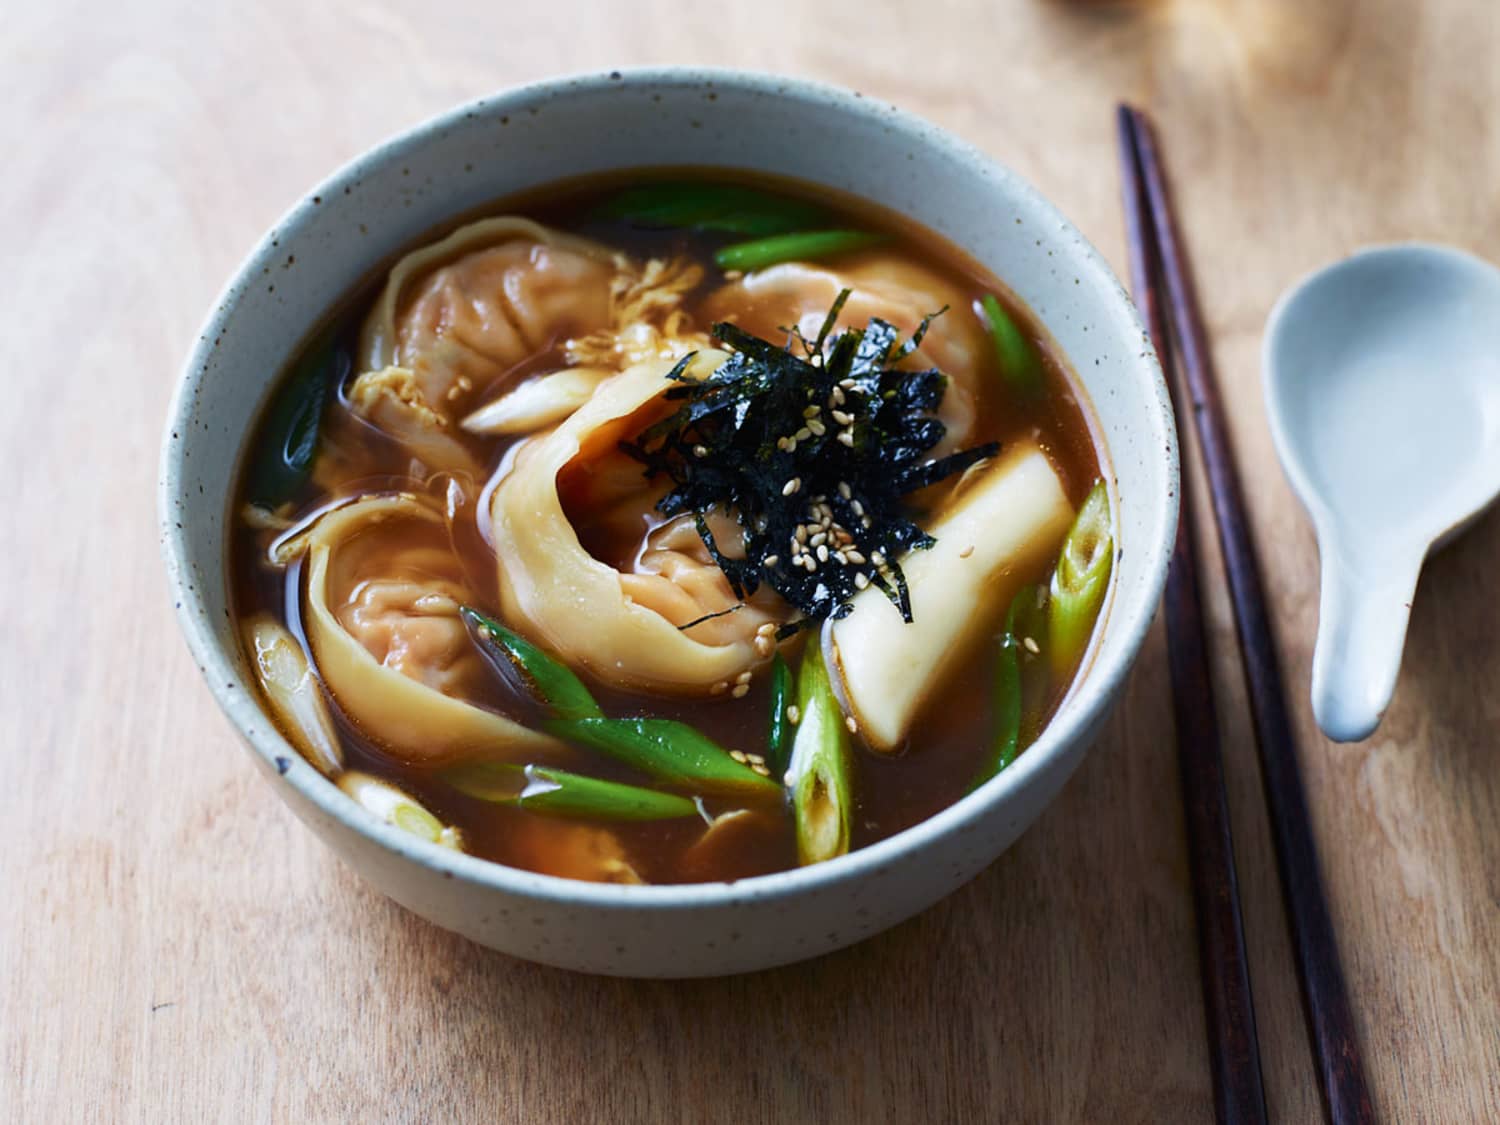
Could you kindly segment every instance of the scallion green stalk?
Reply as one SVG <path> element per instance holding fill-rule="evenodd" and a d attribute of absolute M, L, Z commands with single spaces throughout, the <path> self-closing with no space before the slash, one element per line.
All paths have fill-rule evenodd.
<path fill-rule="evenodd" d="M 1114 553 L 1109 498 L 1103 481 L 1098 481 L 1078 512 L 1065 538 L 1051 582 L 1048 612 L 1048 646 L 1053 676 L 1057 682 L 1065 681 L 1077 669 L 1089 642 L 1109 583 Z"/>
<path fill-rule="evenodd" d="M 732 757 L 728 751 L 689 725 L 671 719 L 585 717 L 544 722 L 544 730 L 570 742 L 595 750 L 661 780 L 689 787 L 696 792 L 711 792 L 772 797 L 781 794 L 782 785 Z"/>
<path fill-rule="evenodd" d="M 1040 356 L 1035 346 L 1010 314 L 993 294 L 985 294 L 979 301 L 991 340 L 995 357 L 1002 377 L 1015 392 L 1027 396 L 1035 395 L 1043 388 L 1043 377 Z"/>
<path fill-rule="evenodd" d="M 669 182 L 627 188 L 611 196 L 596 212 L 602 218 L 622 220 L 645 229 L 691 229 L 721 232 L 754 238 L 805 228 L 823 219 L 820 207 L 803 201 L 771 195 L 752 188 L 734 184 L 690 182 Z"/>
<path fill-rule="evenodd" d="M 790 768 L 794 778 L 792 796 L 799 860 L 804 865 L 823 861 L 849 852 L 852 815 L 851 766 L 845 717 L 833 691 L 821 647 L 811 642 L 804 652 L 798 678 L 798 704 L 800 715 L 793 743 Z"/>
<path fill-rule="evenodd" d="M 770 714 L 766 762 L 772 776 L 779 779 L 785 772 L 789 764 L 793 728 L 788 716 L 788 708 L 793 704 L 793 687 L 791 670 L 779 651 L 773 659 L 770 676 Z"/>
<path fill-rule="evenodd" d="M 780 234 L 721 247 L 715 254 L 715 263 L 723 270 L 751 271 L 788 261 L 820 260 L 872 246 L 884 241 L 884 236 L 870 232 L 841 229 L 833 229 Z"/>
<path fill-rule="evenodd" d="M 560 719 L 575 719 L 601 716 L 602 711 L 587 688 L 573 671 L 536 645 L 472 607 L 460 608 L 460 614 L 475 642 L 490 660 L 507 662 L 520 674 L 538 700 Z"/>
<path fill-rule="evenodd" d="M 646 821 L 684 818 L 700 814 L 696 802 L 684 796 L 585 776 L 543 766 L 496 763 L 474 763 L 444 771 L 442 779 L 464 794 L 487 802 L 512 805 L 535 813 L 560 817 L 623 821 Z"/>

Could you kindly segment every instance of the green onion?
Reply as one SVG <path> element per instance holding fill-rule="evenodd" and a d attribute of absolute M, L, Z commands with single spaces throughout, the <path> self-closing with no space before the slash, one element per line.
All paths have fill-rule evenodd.
<path fill-rule="evenodd" d="M 798 705 L 801 712 L 793 745 L 791 769 L 795 777 L 792 795 L 799 860 L 803 865 L 820 862 L 849 852 L 852 813 L 851 768 L 844 714 L 834 694 L 821 649 L 816 643 L 810 643 L 804 653 L 798 679 Z"/>
<path fill-rule="evenodd" d="M 1017 392 L 1029 396 L 1039 392 L 1043 385 L 1043 375 L 1039 353 L 1034 344 L 993 294 L 986 293 L 980 302 L 1002 378 Z"/>
<path fill-rule="evenodd" d="M 758 237 L 805 228 L 822 220 L 822 208 L 802 201 L 779 197 L 738 185 L 695 182 L 675 182 L 628 188 L 614 195 L 595 212 L 602 219 L 622 219 L 637 227 L 652 229 L 692 229 Z"/>
<path fill-rule="evenodd" d="M 1008 613 L 1005 628 L 1000 640 L 993 685 L 993 696 L 995 712 L 995 733 L 990 748 L 970 789 L 976 788 L 1012 764 L 1019 752 L 1023 709 L 1020 645 L 1015 634 L 1017 602 L 1013 601 Z M 1034 600 L 1034 590 L 1029 587 L 1020 593 Z"/>
<path fill-rule="evenodd" d="M 351 362 L 349 354 L 329 333 L 310 346 L 271 400 L 260 430 L 266 435 L 250 468 L 248 494 L 254 502 L 273 508 L 293 497 L 308 479 L 318 447 L 322 415 L 330 395 L 349 373 Z"/>
<path fill-rule="evenodd" d="M 1108 495 L 1103 481 L 1098 481 L 1079 510 L 1065 538 L 1051 582 L 1048 628 L 1048 639 L 1053 677 L 1060 683 L 1078 667 L 1093 631 L 1109 581 L 1114 553 Z"/>
<path fill-rule="evenodd" d="M 495 763 L 475 763 L 444 771 L 441 775 L 446 782 L 466 795 L 492 803 L 513 805 L 531 812 L 560 817 L 579 817 L 606 820 L 639 821 L 674 819 L 700 815 L 695 801 L 679 795 L 570 773 L 542 766 Z"/>
<path fill-rule="evenodd" d="M 884 236 L 869 232 L 833 229 L 778 234 L 756 240 L 728 245 L 718 250 L 713 258 L 722 270 L 752 271 L 787 261 L 821 259 L 866 248 L 884 241 Z"/>
<path fill-rule="evenodd" d="M 465 606 L 460 608 L 460 615 L 480 649 L 490 660 L 509 664 L 520 675 L 534 695 L 559 719 L 575 719 L 600 716 L 602 712 L 586 686 L 568 667 L 534 644 L 472 607 Z"/>
<path fill-rule="evenodd" d="M 1045 588 L 1032 584 L 1018 591 L 1007 614 L 1007 627 L 1017 641 L 1021 691 L 1021 741 L 1026 742 L 1035 737 L 1047 708 L 1052 684 L 1049 653 L 1048 596 Z"/>
<path fill-rule="evenodd" d="M 788 717 L 788 708 L 792 704 L 793 690 L 791 670 L 778 650 L 772 662 L 770 684 L 771 706 L 766 762 L 772 776 L 779 779 L 787 770 L 792 739 L 792 727 Z"/>
<path fill-rule="evenodd" d="M 730 756 L 729 752 L 687 724 L 670 719 L 587 717 L 551 720 L 543 724 L 545 730 L 571 742 L 595 750 L 658 778 L 705 792 L 760 793 L 769 797 L 782 792 L 780 783 L 758 773 Z"/>

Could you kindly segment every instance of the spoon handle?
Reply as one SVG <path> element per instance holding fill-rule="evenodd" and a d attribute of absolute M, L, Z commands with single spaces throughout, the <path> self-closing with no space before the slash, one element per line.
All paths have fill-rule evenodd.
<path fill-rule="evenodd" d="M 1360 741 L 1373 733 L 1392 697 L 1399 669 L 1412 601 L 1423 557 L 1383 559 L 1377 573 L 1349 564 L 1351 553 L 1336 541 L 1323 543 L 1319 619 L 1312 669 L 1312 704 L 1319 727 L 1338 743 Z"/>

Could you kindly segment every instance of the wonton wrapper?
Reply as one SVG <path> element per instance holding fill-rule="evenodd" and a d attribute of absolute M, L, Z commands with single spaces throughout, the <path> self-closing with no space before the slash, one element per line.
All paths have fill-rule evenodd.
<path fill-rule="evenodd" d="M 612 293 L 625 260 L 603 246 L 515 217 L 498 217 L 466 225 L 440 241 L 403 256 L 393 268 L 362 328 L 359 351 L 361 373 L 349 389 L 354 411 L 400 441 L 429 468 L 480 474 L 479 466 L 455 433 L 455 406 L 517 366 L 570 336 L 596 332 L 609 325 Z"/>
<path fill-rule="evenodd" d="M 612 283 L 623 265 L 609 248 L 517 217 L 497 217 L 466 225 L 442 240 L 406 255 L 396 265 L 362 329 L 360 351 L 365 372 L 399 365 L 413 372 L 416 387 L 428 403 L 444 413 L 453 392 L 483 387 L 500 374 L 568 337 L 589 334 L 609 325 Z"/>
<path fill-rule="evenodd" d="M 932 450 L 932 456 L 943 456 L 970 443 L 975 417 L 975 383 L 989 342 L 964 293 L 938 275 L 898 254 L 874 253 L 861 255 L 854 266 L 839 269 L 797 262 L 784 263 L 750 273 L 710 294 L 702 314 L 707 321 L 728 320 L 759 337 L 783 344 L 785 328 L 796 327 L 812 341 L 842 289 L 852 290 L 835 328 L 864 328 L 872 316 L 894 325 L 906 340 L 925 317 L 947 307 L 947 311 L 933 320 L 922 344 L 908 363 L 938 367 L 950 380 L 937 415 L 947 428 L 944 439 Z"/>
<path fill-rule="evenodd" d="M 277 547 L 275 557 L 283 562 L 306 550 L 305 630 L 318 672 L 344 712 L 370 737 L 398 758 L 424 764 L 462 758 L 530 761 L 555 742 L 546 736 L 450 694 L 486 673 L 455 611 L 463 594 L 458 560 L 423 536 L 423 530 L 444 537 L 443 516 L 410 494 L 367 496 L 321 515 L 311 527 Z M 421 524 L 414 537 L 400 522 Z"/>
<path fill-rule="evenodd" d="M 637 413 L 668 389 L 669 360 L 638 364 L 604 383 L 585 405 L 552 432 L 529 440 L 518 449 L 511 468 L 493 492 L 491 513 L 494 542 L 499 564 L 501 606 L 506 623 L 605 681 L 634 690 L 679 694 L 706 693 L 763 661 L 752 643 L 761 624 L 781 621 L 770 597 L 757 597 L 740 610 L 683 631 L 677 626 L 737 604 L 726 578 L 708 557 L 696 535 L 684 536 L 682 521 L 674 521 L 645 536 L 642 520 L 659 494 L 644 478 L 639 464 L 617 465 L 616 440 L 633 436 Z M 606 526 L 636 527 L 633 559 L 600 560 L 586 550 L 562 505 L 558 475 L 596 457 L 605 467 L 596 486 L 606 495 L 602 510 Z M 723 352 L 704 351 L 687 372 L 702 379 L 727 358 Z"/>

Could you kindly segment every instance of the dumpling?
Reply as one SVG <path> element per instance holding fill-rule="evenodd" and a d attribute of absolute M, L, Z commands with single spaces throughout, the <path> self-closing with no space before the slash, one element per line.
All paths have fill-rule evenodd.
<path fill-rule="evenodd" d="M 465 404 L 507 372 L 571 337 L 604 330 L 610 322 L 612 290 L 625 259 L 602 246 L 516 217 L 498 217 L 467 225 L 438 242 L 406 255 L 395 265 L 362 328 L 358 357 L 360 374 L 349 390 L 350 403 L 356 414 L 403 442 L 429 470 L 461 471 L 477 477 L 481 469 L 458 434 L 455 421 Z"/>
<path fill-rule="evenodd" d="M 624 262 L 607 247 L 515 217 L 499 217 L 466 225 L 442 240 L 405 256 L 396 264 L 363 327 L 360 350 L 364 371 L 375 372 L 395 365 L 412 371 L 415 388 L 427 404 L 439 411 L 512 368 L 570 338 L 604 329 L 610 322 L 612 284 Z"/>
<path fill-rule="evenodd" d="M 363 326 L 360 345 L 361 372 L 349 394 L 356 413 L 405 442 L 429 468 L 479 473 L 454 421 L 471 408 L 475 396 L 498 390 L 502 401 L 511 391 L 506 376 L 554 350 L 560 351 L 561 381 L 540 381 L 544 390 L 569 392 L 523 395 L 523 402 L 494 401 L 468 417 L 464 427 L 478 433 L 514 433 L 547 424 L 575 408 L 580 385 L 650 357 L 678 357 L 708 342 L 692 330 L 680 307 L 684 294 L 700 284 L 702 269 L 686 259 L 637 261 L 604 246 L 515 216 L 476 222 L 399 260 Z"/>
<path fill-rule="evenodd" d="M 783 621 L 790 609 L 765 588 L 741 608 L 726 579 L 707 554 L 690 521 L 663 522 L 651 509 L 663 490 L 645 480 L 640 466 L 619 453 L 616 445 L 656 417 L 671 361 L 655 360 L 634 366 L 604 383 L 590 400 L 552 432 L 523 442 L 491 498 L 492 531 L 499 567 L 501 609 L 508 624 L 612 684 L 634 690 L 684 694 L 720 692 L 767 657 L 755 644 L 762 626 Z M 688 375 L 703 378 L 727 357 L 723 352 L 705 351 L 689 366 Z M 563 497 L 566 491 L 578 510 L 592 513 L 588 527 L 574 526 Z M 735 541 L 727 518 L 718 537 L 727 551 Z M 680 627 L 712 614 L 721 614 L 686 629 Z"/>
<path fill-rule="evenodd" d="M 442 514 L 411 494 L 368 495 L 322 514 L 307 528 L 283 539 L 273 549 L 273 558 L 284 564 L 305 553 L 304 627 L 317 671 L 342 710 L 369 738 L 398 759 L 423 764 L 473 757 L 531 761 L 554 740 L 473 703 L 488 674 L 458 615 L 459 605 L 468 599 L 460 565 L 449 548 Z"/>
<path fill-rule="evenodd" d="M 919 264 L 893 253 L 861 254 L 854 265 L 838 269 L 797 262 L 785 263 L 750 273 L 713 293 L 705 303 L 704 315 L 711 321 L 727 320 L 760 337 L 781 343 L 786 329 L 794 327 L 813 340 L 841 290 L 852 290 L 836 326 L 863 328 L 872 316 L 890 322 L 907 337 L 925 316 L 948 309 L 935 319 L 911 362 L 937 367 L 950 378 L 938 416 L 948 431 L 933 453 L 938 457 L 970 444 L 975 418 L 975 379 L 979 377 L 988 337 L 964 295 L 956 286 Z"/>

